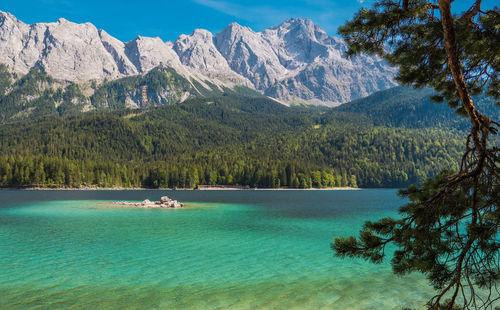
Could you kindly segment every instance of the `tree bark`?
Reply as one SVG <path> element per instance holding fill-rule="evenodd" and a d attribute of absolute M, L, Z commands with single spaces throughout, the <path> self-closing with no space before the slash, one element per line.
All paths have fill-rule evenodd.
<path fill-rule="evenodd" d="M 486 151 L 486 145 L 482 142 L 486 139 L 481 139 L 480 134 L 487 135 L 489 129 L 489 125 L 486 118 L 478 112 L 474 104 L 471 96 L 466 84 L 463 74 L 458 53 L 456 37 L 451 9 L 451 4 L 452 0 L 439 0 L 439 6 L 445 42 L 445 48 L 448 59 L 448 65 L 453 77 L 454 83 L 463 106 L 470 119 L 472 126 L 472 134 L 475 145 L 481 151 Z M 486 130 L 482 130 L 484 126 L 488 127 Z"/>

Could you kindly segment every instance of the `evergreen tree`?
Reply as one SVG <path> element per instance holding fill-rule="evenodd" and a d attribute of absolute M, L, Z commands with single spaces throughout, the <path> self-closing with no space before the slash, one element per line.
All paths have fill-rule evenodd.
<path fill-rule="evenodd" d="M 430 309 L 477 308 L 490 308 L 500 296 L 497 286 L 500 279 L 500 243 L 498 238 L 500 222 L 500 150 L 491 139 L 497 132 L 499 124 L 478 110 L 472 96 L 485 90 L 489 96 L 500 99 L 500 11 L 498 7 L 487 9 L 483 7 L 481 0 L 469 1 L 470 9 L 458 15 L 452 15 L 453 0 L 377 0 L 372 9 L 362 9 L 340 31 L 350 46 L 348 53 L 352 55 L 361 52 L 377 53 L 399 68 L 398 81 L 418 87 L 430 86 L 440 93 L 433 98 L 438 101 L 447 101 L 448 105 L 469 119 L 471 128 L 458 172 L 454 173 L 446 171 L 424 182 L 421 188 L 412 186 L 400 193 L 412 202 L 400 209 L 401 219 L 386 218 L 376 222 L 367 222 L 357 239 L 353 237 L 335 239 L 332 247 L 338 256 L 361 257 L 376 263 L 383 261 L 387 244 L 394 244 L 396 248 L 392 262 L 394 272 L 400 274 L 417 271 L 425 274 L 438 293 L 429 302 Z"/>

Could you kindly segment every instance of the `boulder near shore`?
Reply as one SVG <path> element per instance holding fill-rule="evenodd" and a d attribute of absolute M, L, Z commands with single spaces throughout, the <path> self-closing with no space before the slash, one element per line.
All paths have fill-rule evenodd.
<path fill-rule="evenodd" d="M 176 200 L 171 199 L 166 196 L 162 196 L 159 201 L 151 201 L 147 199 L 141 202 L 116 202 L 116 204 L 118 204 L 126 206 L 142 208 L 172 208 L 176 209 L 178 208 L 182 208 L 184 205 Z"/>

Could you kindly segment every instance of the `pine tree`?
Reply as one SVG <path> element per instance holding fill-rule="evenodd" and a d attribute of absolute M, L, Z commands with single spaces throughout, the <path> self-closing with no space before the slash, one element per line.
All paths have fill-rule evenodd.
<path fill-rule="evenodd" d="M 388 244 L 394 244 L 396 248 L 392 262 L 394 273 L 420 272 L 427 277 L 436 290 L 436 294 L 429 302 L 430 309 L 476 308 L 489 309 L 500 296 L 497 286 L 500 280 L 500 243 L 499 239 L 500 213 L 500 149 L 491 142 L 491 136 L 496 135 L 499 126 L 498 122 L 481 113 L 471 97 L 482 92 L 496 99 L 500 99 L 500 11 L 498 7 L 486 9 L 480 0 L 470 1 L 470 9 L 457 15 L 452 14 L 453 0 L 377 0 L 372 9 L 361 9 L 354 18 L 339 30 L 349 45 L 348 55 L 353 55 L 362 52 L 375 53 L 399 67 L 397 79 L 402 83 L 418 87 L 431 86 L 440 94 L 432 99 L 440 102 L 445 101 L 459 114 L 469 118 L 471 127 L 458 172 L 444 171 L 435 178 L 425 181 L 420 189 L 414 185 L 399 193 L 411 202 L 400 209 L 401 219 L 386 218 L 376 222 L 367 222 L 358 237 L 336 238 L 331 246 L 339 257 L 361 257 L 379 264 L 384 258 Z"/>

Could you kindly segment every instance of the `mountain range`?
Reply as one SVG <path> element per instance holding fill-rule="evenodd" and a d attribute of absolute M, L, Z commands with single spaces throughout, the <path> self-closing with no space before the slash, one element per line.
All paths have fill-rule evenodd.
<path fill-rule="evenodd" d="M 347 46 L 343 40 L 329 35 L 307 18 L 288 19 L 279 26 L 256 32 L 249 28 L 233 23 L 215 35 L 206 30 L 197 29 L 190 35 L 181 35 L 175 42 L 165 42 L 159 38 L 139 36 L 128 42 L 122 42 L 103 30 L 99 30 L 90 23 L 77 24 L 61 18 L 57 22 L 28 24 L 24 23 L 11 14 L 0 11 L 0 64 L 5 64 L 11 73 L 24 75 L 34 68 L 40 68 L 57 81 L 78 83 L 110 81 L 145 74 L 157 67 L 165 67 L 186 79 L 200 93 L 199 87 L 213 91 L 238 86 L 247 87 L 286 104 L 302 103 L 320 105 L 335 106 L 397 85 L 394 79 L 397 70 L 376 56 L 360 55 L 349 59 L 344 56 Z M 185 99 L 197 92 L 186 93 Z"/>

